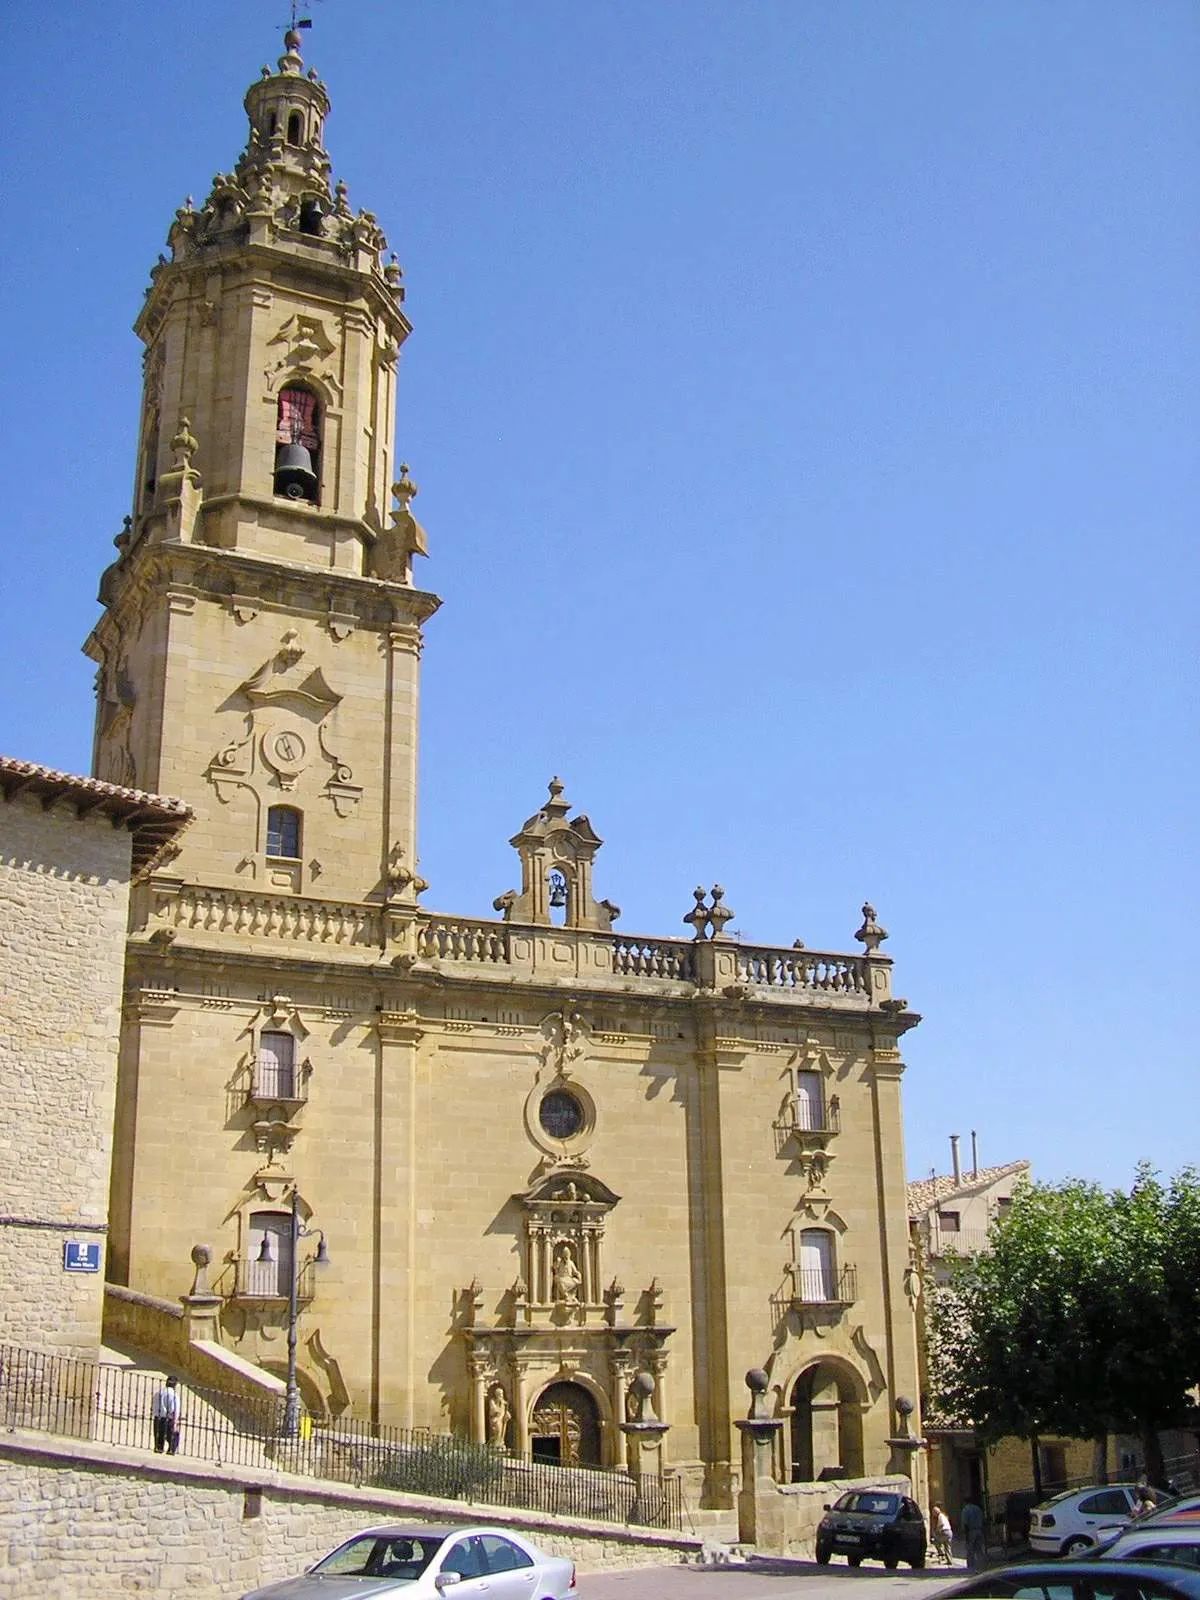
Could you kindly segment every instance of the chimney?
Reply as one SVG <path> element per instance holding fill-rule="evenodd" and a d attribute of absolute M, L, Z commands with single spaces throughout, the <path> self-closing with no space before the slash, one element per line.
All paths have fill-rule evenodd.
<path fill-rule="evenodd" d="M 972 1169 L 972 1178 L 978 1178 L 979 1173 L 978 1150 L 978 1142 L 976 1130 L 971 1130 L 971 1137 Z"/>
<path fill-rule="evenodd" d="M 959 1148 L 960 1135 L 955 1134 L 950 1136 L 951 1153 L 953 1177 L 956 1185 L 961 1183 L 961 1170 Z"/>

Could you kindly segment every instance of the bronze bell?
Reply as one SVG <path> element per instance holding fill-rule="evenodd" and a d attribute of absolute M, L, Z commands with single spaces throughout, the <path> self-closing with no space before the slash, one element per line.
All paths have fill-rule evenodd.
<path fill-rule="evenodd" d="M 318 484 L 309 450 L 301 444 L 295 442 L 277 447 L 274 483 L 274 493 L 293 499 L 316 501 Z"/>

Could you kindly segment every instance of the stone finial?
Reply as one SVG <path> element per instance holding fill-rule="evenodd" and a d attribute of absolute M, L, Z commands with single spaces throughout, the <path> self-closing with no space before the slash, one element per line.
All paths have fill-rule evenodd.
<path fill-rule="evenodd" d="M 692 926 L 694 930 L 693 936 L 696 941 L 705 939 L 710 917 L 709 909 L 706 903 L 706 890 L 698 885 L 693 892 L 695 904 L 682 918 L 683 922 Z"/>
<path fill-rule="evenodd" d="M 708 916 L 713 928 L 712 937 L 716 939 L 722 938 L 725 925 L 734 918 L 735 912 L 723 904 L 724 890 L 718 883 L 711 888 L 712 906 Z"/>
<path fill-rule="evenodd" d="M 642 1370 L 635 1374 L 627 1392 L 627 1408 L 630 1415 L 630 1420 L 651 1423 L 658 1421 L 654 1410 L 653 1401 L 656 1385 L 655 1377 L 649 1372 Z"/>
<path fill-rule="evenodd" d="M 302 71 L 303 61 L 300 53 L 301 35 L 296 29 L 289 28 L 284 37 L 285 54 L 278 59 L 278 66 L 280 73 L 288 75 L 297 75 Z"/>
<path fill-rule="evenodd" d="M 887 930 L 877 923 L 875 908 L 867 901 L 862 907 L 863 924 L 854 935 L 855 939 L 864 945 L 867 954 L 873 954 L 882 942 L 888 938 Z"/>
<path fill-rule="evenodd" d="M 407 463 L 402 463 L 400 467 L 400 479 L 392 485 L 391 492 L 398 503 L 400 511 L 407 512 L 412 501 L 419 492 L 419 488 L 411 479 L 409 475 L 409 467 Z"/>
<path fill-rule="evenodd" d="M 746 1371 L 745 1380 L 751 1396 L 750 1408 L 748 1414 L 749 1419 L 759 1419 L 768 1417 L 767 1404 L 765 1397 L 769 1387 L 770 1377 L 763 1368 L 753 1368 Z"/>
<path fill-rule="evenodd" d="M 543 808 L 543 812 L 547 815 L 553 817 L 565 816 L 570 808 L 570 803 L 563 800 L 564 784 L 558 776 L 553 776 L 548 785 L 548 799 Z"/>
<path fill-rule="evenodd" d="M 211 1247 L 205 1244 L 197 1244 L 192 1247 L 190 1254 L 195 1270 L 193 1282 L 190 1293 L 194 1296 L 199 1295 L 204 1296 L 210 1293 L 207 1276 L 213 1253 Z"/>
<path fill-rule="evenodd" d="M 198 448 L 198 442 L 192 433 L 189 419 L 181 414 L 178 430 L 170 442 L 170 447 L 176 457 L 175 464 L 176 470 L 190 470 L 192 458 Z"/>

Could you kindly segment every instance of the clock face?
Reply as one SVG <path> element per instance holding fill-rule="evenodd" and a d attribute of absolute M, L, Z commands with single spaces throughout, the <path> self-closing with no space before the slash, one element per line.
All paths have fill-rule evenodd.
<path fill-rule="evenodd" d="M 276 771 L 282 774 L 294 774 L 300 771 L 307 759 L 307 745 L 302 735 L 294 729 L 286 728 L 271 731 L 264 737 L 263 750 L 265 758 Z"/>

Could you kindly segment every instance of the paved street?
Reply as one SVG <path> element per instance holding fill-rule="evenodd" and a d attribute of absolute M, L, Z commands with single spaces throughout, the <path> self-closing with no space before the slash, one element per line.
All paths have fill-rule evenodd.
<path fill-rule="evenodd" d="M 878 1564 L 855 1570 L 839 1562 L 823 1568 L 809 1562 L 755 1558 L 744 1565 L 712 1567 L 686 1566 L 647 1568 L 579 1579 L 580 1600 L 872 1600 L 931 1600 L 938 1592 L 967 1577 L 965 1566 L 928 1568 L 920 1572 L 903 1571 L 889 1572 Z M 863 1589 L 861 1597 L 852 1594 L 855 1587 Z"/>

